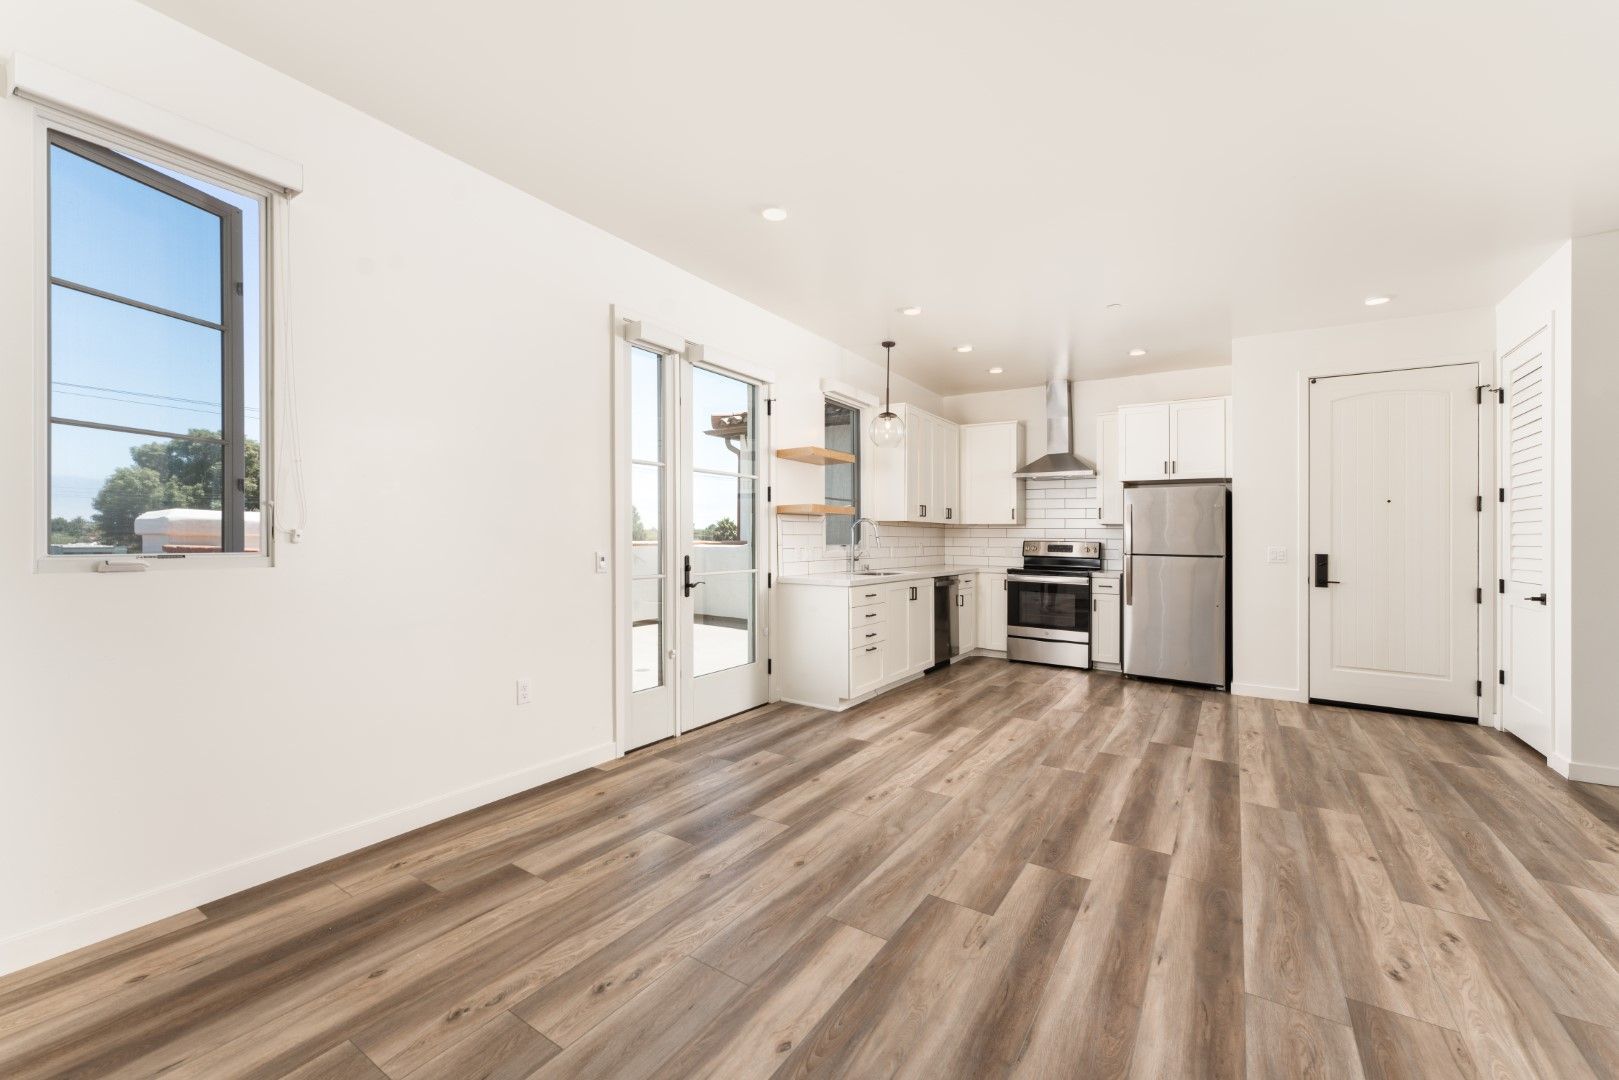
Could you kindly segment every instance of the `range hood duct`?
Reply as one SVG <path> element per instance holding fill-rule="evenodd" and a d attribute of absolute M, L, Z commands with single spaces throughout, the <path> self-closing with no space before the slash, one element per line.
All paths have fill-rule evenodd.
<path fill-rule="evenodd" d="M 1053 378 L 1046 385 L 1047 436 L 1046 454 L 1026 464 L 1014 475 L 1020 478 L 1054 479 L 1063 478 L 1088 478 L 1097 476 L 1094 466 L 1075 455 L 1072 448 L 1071 384 L 1066 378 Z"/>

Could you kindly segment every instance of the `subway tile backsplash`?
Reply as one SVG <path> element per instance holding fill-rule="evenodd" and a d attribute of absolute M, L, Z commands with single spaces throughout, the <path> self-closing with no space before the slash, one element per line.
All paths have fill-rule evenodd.
<path fill-rule="evenodd" d="M 1026 539 L 1059 538 L 1102 540 L 1106 570 L 1122 570 L 1122 528 L 1099 523 L 1100 497 L 1096 479 L 1025 480 L 1025 526 L 942 526 L 905 523 L 881 523 L 881 542 L 875 545 L 862 541 L 859 561 L 873 569 L 893 569 L 942 563 L 970 568 L 1002 568 L 1021 564 L 1021 542 Z M 778 519 L 778 572 L 783 576 L 846 571 L 848 564 L 848 548 L 841 545 L 826 546 L 824 519 L 818 516 L 783 516 Z"/>

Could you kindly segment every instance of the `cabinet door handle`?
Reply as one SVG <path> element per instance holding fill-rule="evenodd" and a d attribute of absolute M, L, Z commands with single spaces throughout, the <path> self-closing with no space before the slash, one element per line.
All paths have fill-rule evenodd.
<path fill-rule="evenodd" d="M 1163 464 L 1163 474 L 1167 476 L 1170 472 L 1169 463 L 1166 459 Z"/>
<path fill-rule="evenodd" d="M 1170 463 L 1170 470 L 1172 476 L 1175 472 L 1179 463 L 1172 459 Z"/>
<path fill-rule="evenodd" d="M 876 645 L 866 646 L 865 651 L 869 652 L 872 651 L 876 651 Z"/>
<path fill-rule="evenodd" d="M 909 599 L 914 601 L 918 598 L 917 593 L 917 588 L 913 586 L 909 590 Z"/>
<path fill-rule="evenodd" d="M 1009 512 L 1009 520 L 1015 522 L 1016 520 L 1016 511 L 1014 506 Z"/>
<path fill-rule="evenodd" d="M 927 515 L 927 508 L 926 504 L 920 504 L 920 516 L 925 518 Z"/>

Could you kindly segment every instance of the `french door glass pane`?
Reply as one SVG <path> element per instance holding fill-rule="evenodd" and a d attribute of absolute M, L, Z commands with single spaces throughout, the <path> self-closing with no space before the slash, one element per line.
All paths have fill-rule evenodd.
<path fill-rule="evenodd" d="M 662 684 L 664 647 L 663 643 L 662 594 L 663 580 L 659 578 L 634 579 L 631 586 L 632 624 L 632 692 L 656 687 Z"/>
<path fill-rule="evenodd" d="M 55 145 L 50 149 L 51 219 L 51 275 L 210 322 L 221 322 L 221 217 Z"/>
<path fill-rule="evenodd" d="M 637 464 L 631 467 L 632 512 L 631 517 L 631 576 L 639 577 L 662 573 L 662 500 L 663 470 L 662 466 Z"/>
<path fill-rule="evenodd" d="M 695 366 L 692 370 L 692 455 L 688 465 L 695 469 L 752 475 L 755 471 L 752 425 L 755 390 L 752 384 Z"/>
<path fill-rule="evenodd" d="M 697 473 L 692 476 L 693 542 L 692 564 L 695 572 L 702 573 L 753 569 L 756 564 L 754 539 L 755 497 L 755 481 L 750 478 Z"/>
<path fill-rule="evenodd" d="M 663 461 L 662 402 L 662 374 L 663 358 L 657 354 L 639 347 L 631 347 L 630 407 L 631 458 L 638 461 Z"/>

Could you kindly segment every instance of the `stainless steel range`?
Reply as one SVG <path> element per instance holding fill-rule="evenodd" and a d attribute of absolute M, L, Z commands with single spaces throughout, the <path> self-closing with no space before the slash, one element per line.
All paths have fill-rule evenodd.
<path fill-rule="evenodd" d="M 1023 542 L 1023 566 L 1007 570 L 1007 655 L 1010 660 L 1083 668 L 1090 667 L 1091 572 L 1102 568 L 1102 542 L 1076 540 L 1032 540 Z"/>

